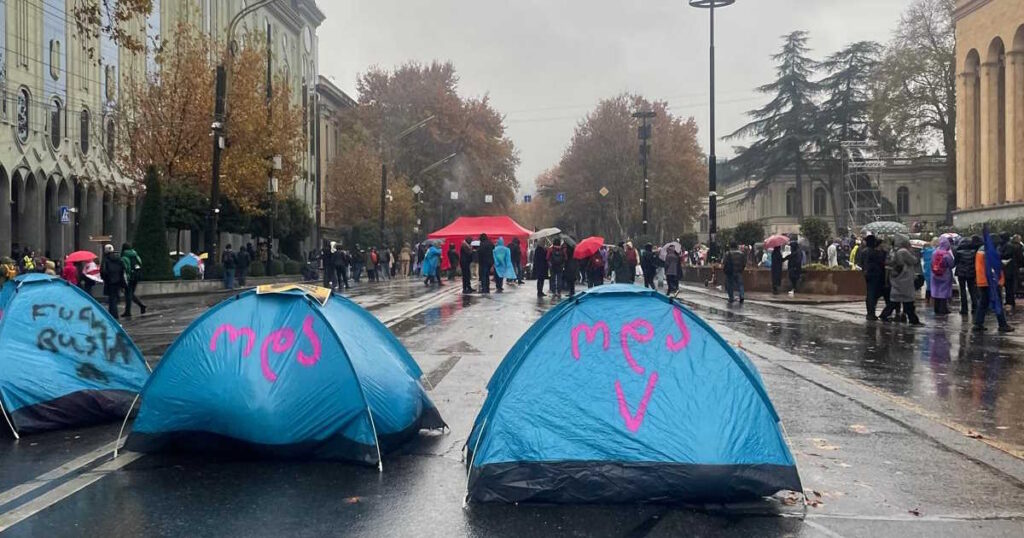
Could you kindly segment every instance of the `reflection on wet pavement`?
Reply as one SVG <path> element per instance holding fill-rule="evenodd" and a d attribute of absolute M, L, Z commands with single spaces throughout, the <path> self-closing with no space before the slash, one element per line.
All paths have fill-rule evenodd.
<path fill-rule="evenodd" d="M 820 364 L 839 370 L 842 374 L 912 402 L 927 411 L 963 425 L 1019 454 L 1024 451 L 1024 348 L 1014 341 L 990 333 L 979 335 L 968 331 L 956 320 L 933 323 L 923 328 L 913 329 L 904 325 L 858 322 L 841 322 L 794 310 L 748 304 L 740 309 L 717 308 L 699 300 L 690 300 L 681 296 L 682 301 L 710 320 L 726 324 L 732 328 Z"/>

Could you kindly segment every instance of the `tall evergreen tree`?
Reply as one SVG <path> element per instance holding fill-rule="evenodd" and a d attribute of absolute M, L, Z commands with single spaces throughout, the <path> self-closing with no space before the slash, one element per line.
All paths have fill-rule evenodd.
<path fill-rule="evenodd" d="M 808 56 L 807 31 L 795 31 L 783 37 L 783 45 L 780 52 L 771 57 L 776 63 L 777 80 L 758 88 L 758 92 L 773 95 L 772 100 L 762 107 L 748 112 L 751 121 L 726 138 L 737 138 L 754 136 L 759 138 L 737 156 L 737 164 L 742 168 L 753 171 L 760 176 L 760 182 L 750 191 L 751 196 L 784 171 L 792 171 L 796 179 L 796 200 L 795 215 L 798 219 L 803 217 L 803 182 L 807 169 L 807 160 L 815 145 L 815 125 L 818 109 L 814 100 L 819 91 L 819 85 L 810 79 L 817 64 Z"/>
<path fill-rule="evenodd" d="M 142 259 L 142 272 L 144 280 L 164 280 L 172 277 L 166 233 L 167 229 L 165 211 L 159 178 L 155 167 L 149 166 L 145 182 L 146 193 L 138 225 L 133 241 L 133 246 Z"/>
<path fill-rule="evenodd" d="M 826 75 L 818 83 L 824 96 L 815 127 L 818 135 L 816 157 L 822 161 L 826 177 L 817 179 L 826 189 L 830 196 L 835 226 L 837 230 L 845 226 L 842 166 L 843 152 L 842 141 L 862 141 L 868 139 L 871 123 L 872 99 L 871 88 L 877 74 L 882 48 L 880 44 L 870 41 L 862 41 L 851 44 L 830 56 L 816 66 Z"/>

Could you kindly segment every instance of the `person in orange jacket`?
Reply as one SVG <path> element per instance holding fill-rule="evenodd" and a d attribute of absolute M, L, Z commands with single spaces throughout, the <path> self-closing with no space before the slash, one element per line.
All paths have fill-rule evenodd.
<path fill-rule="evenodd" d="M 982 246 L 975 255 L 975 271 L 976 285 L 979 290 L 979 298 L 973 330 L 976 332 L 982 332 L 986 330 L 984 323 L 987 311 L 991 308 L 991 302 L 988 288 L 989 284 L 986 268 L 986 247 Z M 1005 333 L 1013 332 L 1014 328 L 1007 323 L 1006 317 L 1001 304 L 995 312 L 999 327 L 998 330 Z M 1005 283 L 1005 276 L 1003 271 L 1001 271 L 998 283 L 996 285 L 1002 287 Z"/>

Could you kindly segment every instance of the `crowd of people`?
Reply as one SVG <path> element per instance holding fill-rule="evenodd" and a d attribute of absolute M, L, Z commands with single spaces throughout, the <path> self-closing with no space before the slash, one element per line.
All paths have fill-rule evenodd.
<path fill-rule="evenodd" d="M 102 285 L 102 291 L 107 300 L 109 314 L 115 319 L 132 317 L 132 304 L 138 305 L 140 314 L 146 314 L 147 307 L 135 292 L 142 276 L 142 259 L 129 243 L 124 243 L 118 253 L 113 244 L 104 244 L 103 254 L 98 264 L 95 258 L 88 261 L 72 261 L 65 255 L 61 261 L 60 273 L 57 272 L 57 261 L 50 258 L 50 252 L 40 255 L 28 247 L 14 248 L 10 257 L 0 257 L 0 286 L 21 274 L 40 273 L 62 278 L 71 284 L 79 287 L 91 296 L 96 285 Z M 120 311 L 119 306 L 123 295 L 124 309 Z"/>

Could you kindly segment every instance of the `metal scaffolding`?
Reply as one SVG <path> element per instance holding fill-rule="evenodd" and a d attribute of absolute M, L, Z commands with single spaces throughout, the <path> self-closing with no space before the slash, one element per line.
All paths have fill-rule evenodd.
<path fill-rule="evenodd" d="M 846 205 L 848 227 L 856 229 L 869 223 L 881 220 L 895 220 L 896 216 L 883 206 L 883 199 L 880 188 L 887 160 L 875 141 L 845 141 L 841 143 L 843 150 L 844 187 L 847 195 Z"/>

